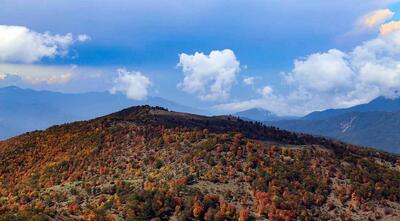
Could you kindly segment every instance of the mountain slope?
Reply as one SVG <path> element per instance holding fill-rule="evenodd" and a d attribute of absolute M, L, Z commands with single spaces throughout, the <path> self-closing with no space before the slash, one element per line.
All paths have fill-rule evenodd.
<path fill-rule="evenodd" d="M 266 121 L 275 121 L 280 120 L 295 119 L 295 117 L 285 116 L 282 117 L 275 114 L 267 110 L 265 110 L 261 108 L 254 108 L 250 109 L 235 113 L 234 116 L 237 116 L 243 119 L 248 120 L 261 121 L 259 122 Z"/>
<path fill-rule="evenodd" d="M 0 220 L 125 220 L 267 220 L 335 220 L 344 219 L 359 220 L 387 218 L 397 219 L 400 215 L 400 158 L 394 155 L 320 138 L 283 131 L 256 123 L 246 122 L 234 117 L 209 117 L 173 112 L 160 108 L 144 106 L 131 108 L 97 119 L 52 127 L 46 130 L 29 133 L 0 142 L 0 194 Z"/>
<path fill-rule="evenodd" d="M 293 131 L 325 136 L 364 146 L 375 147 L 387 151 L 395 153 L 400 153 L 400 112 L 356 112 L 352 113 L 346 113 L 322 120 L 309 120 L 305 119 L 273 122 L 267 122 L 268 125 L 273 125 L 283 129 Z"/>
<path fill-rule="evenodd" d="M 106 92 L 98 92 L 75 94 L 69 94 L 46 91 L 37 91 L 29 89 L 23 89 L 15 87 L 0 88 L 0 139 L 11 137 L 21 133 L 39 129 L 44 129 L 52 125 L 80 120 L 85 120 L 105 115 L 133 105 L 147 104 L 157 106 L 162 106 L 172 110 L 197 113 L 202 111 L 196 109 L 177 104 L 173 102 L 157 97 L 150 97 L 144 101 L 138 101 L 130 100 L 121 95 L 112 95 Z"/>
<path fill-rule="evenodd" d="M 382 97 L 378 97 L 370 102 L 369 103 L 357 105 L 349 108 L 337 109 L 329 109 L 322 111 L 316 111 L 309 114 L 303 117 L 303 119 L 310 120 L 322 120 L 331 118 L 342 114 L 354 112 L 389 112 L 400 111 L 400 100 L 399 98 L 395 99 L 390 99 Z"/>

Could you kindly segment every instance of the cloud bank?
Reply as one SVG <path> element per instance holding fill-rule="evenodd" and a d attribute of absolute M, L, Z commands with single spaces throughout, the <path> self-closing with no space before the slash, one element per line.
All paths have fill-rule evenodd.
<path fill-rule="evenodd" d="M 229 49 L 227 49 L 220 51 L 217 50 L 211 51 L 209 55 L 197 52 L 192 55 L 190 55 L 183 53 L 179 55 L 180 60 L 177 67 L 181 67 L 184 75 L 184 78 L 182 82 L 177 85 L 184 91 L 191 94 L 195 94 L 202 100 L 213 101 L 221 99 L 223 100 L 228 98 L 232 87 L 236 82 L 236 78 L 240 70 L 240 63 L 237 59 L 233 51 Z"/>
<path fill-rule="evenodd" d="M 8 64 L 0 63 L 0 81 L 5 79 L 1 79 L 1 75 L 6 76 L 19 76 L 21 79 L 23 81 L 30 84 L 63 84 L 69 82 L 74 75 L 76 74 L 76 70 L 77 66 L 73 65 L 59 66 L 39 65 L 31 64 Z"/>
<path fill-rule="evenodd" d="M 216 108 L 222 110 L 241 110 L 254 107 L 261 107 L 266 108 L 274 112 L 287 115 L 303 115 L 315 110 L 321 110 L 329 108 L 343 108 L 367 102 L 379 96 L 383 96 L 389 98 L 397 98 L 400 94 L 400 30 L 396 30 L 384 35 L 380 35 L 372 40 L 366 41 L 359 45 L 349 52 L 345 52 L 337 49 L 331 49 L 325 52 L 311 54 L 303 58 L 295 60 L 293 69 L 288 73 L 283 74 L 283 81 L 289 91 L 285 94 L 274 94 L 272 89 L 258 89 L 262 96 L 261 98 L 217 105 Z"/>

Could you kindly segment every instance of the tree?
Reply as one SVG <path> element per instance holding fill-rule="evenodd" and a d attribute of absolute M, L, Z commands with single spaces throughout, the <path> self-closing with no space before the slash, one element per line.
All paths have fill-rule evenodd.
<path fill-rule="evenodd" d="M 196 201 L 193 207 L 193 216 L 197 218 L 199 218 L 201 214 L 203 211 L 203 205 L 198 201 Z"/>
<path fill-rule="evenodd" d="M 250 213 L 248 209 L 241 209 L 239 213 L 239 216 L 238 221 L 248 221 L 250 216 Z"/>

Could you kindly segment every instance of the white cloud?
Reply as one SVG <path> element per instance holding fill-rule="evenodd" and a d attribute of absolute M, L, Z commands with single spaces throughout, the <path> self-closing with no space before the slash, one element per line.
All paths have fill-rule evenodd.
<path fill-rule="evenodd" d="M 213 101 L 221 99 L 227 99 L 230 95 L 231 88 L 236 82 L 236 77 L 240 70 L 240 64 L 232 50 L 226 49 L 221 51 L 215 50 L 208 55 L 197 52 L 193 55 L 190 55 L 183 53 L 179 55 L 180 59 L 178 66 L 182 68 L 184 75 L 183 82 L 179 83 L 178 87 L 184 91 L 192 94 L 196 94 L 200 99 L 205 100 Z"/>
<path fill-rule="evenodd" d="M 84 42 L 90 40 L 91 39 L 90 36 L 89 36 L 85 34 L 81 35 L 78 35 L 77 41 L 78 40 L 80 42 Z"/>
<path fill-rule="evenodd" d="M 110 91 L 113 95 L 114 94 L 118 92 L 122 92 L 124 94 L 129 98 L 135 100 L 141 100 L 145 99 L 148 95 L 148 90 L 152 83 L 149 78 L 143 75 L 142 73 L 138 72 L 130 72 L 124 69 L 119 69 L 117 70 L 118 74 L 118 77 L 114 79 L 114 87 L 112 87 Z"/>
<path fill-rule="evenodd" d="M 255 77 L 247 77 L 243 79 L 243 83 L 246 85 L 253 85 L 255 80 Z"/>
<path fill-rule="evenodd" d="M 356 47 L 351 51 L 346 53 L 336 49 L 332 49 L 326 52 L 312 54 L 303 59 L 294 60 L 294 67 L 290 73 L 284 74 L 284 82 L 287 83 L 286 93 L 278 94 L 274 94 L 267 87 L 259 90 L 262 96 L 259 98 L 246 101 L 233 102 L 215 106 L 220 110 L 227 110 L 231 111 L 245 108 L 262 107 L 279 114 L 290 115 L 303 115 L 315 110 L 321 110 L 329 108 L 344 108 L 367 102 L 379 96 L 384 96 L 390 98 L 395 98 L 399 97 L 400 85 L 400 29 L 384 35 L 380 35 L 374 39 L 365 42 Z"/>
<path fill-rule="evenodd" d="M 367 13 L 360 17 L 356 22 L 351 30 L 344 34 L 338 37 L 338 40 L 342 41 L 347 40 L 345 41 L 350 41 L 358 36 L 363 35 L 369 36 L 370 34 L 374 33 L 379 30 L 384 23 L 394 17 L 395 13 L 389 9 L 377 9 L 379 10 L 374 10 Z"/>
<path fill-rule="evenodd" d="M 332 49 L 325 53 L 319 53 L 313 54 L 304 59 L 300 60 L 295 60 L 294 64 L 294 68 L 291 73 L 285 76 L 287 82 L 291 84 L 296 84 L 300 85 L 306 89 L 314 90 L 318 92 L 330 91 L 339 87 L 350 86 L 350 80 L 353 74 L 351 68 L 349 67 L 346 59 L 347 55 L 344 53 L 336 49 Z"/>
<path fill-rule="evenodd" d="M 0 25 L 0 35 L 1 39 L 0 44 L 0 62 L 14 62 L 31 63 L 36 62 L 46 57 L 52 58 L 56 56 L 60 56 L 64 55 L 68 52 L 68 48 L 75 42 L 73 35 L 69 33 L 65 35 L 54 35 L 47 32 L 45 33 L 40 33 L 30 30 L 23 26 L 14 26 Z M 81 41 L 86 41 L 90 37 L 86 35 L 82 35 L 76 40 Z"/>
<path fill-rule="evenodd" d="M 4 79 L 6 75 L 13 75 L 18 76 L 25 82 L 31 84 L 63 84 L 69 82 L 75 73 L 76 66 L 72 65 L 68 66 L 49 66 L 29 64 L 8 64 L 0 63 L 0 80 L 5 80 Z M 1 76 L 3 72 L 4 78 L 2 79 Z"/>
<path fill-rule="evenodd" d="M 267 85 L 257 91 L 264 97 L 267 97 L 271 95 L 272 95 L 273 91 L 272 87 L 271 87 Z"/>
<path fill-rule="evenodd" d="M 360 25 L 363 27 L 367 28 L 371 28 L 376 27 L 382 24 L 389 19 L 393 17 L 395 13 L 389 9 L 378 9 L 380 10 L 375 10 L 365 15 L 360 19 L 359 24 Z"/>
<path fill-rule="evenodd" d="M 391 33 L 395 31 L 400 30 L 400 21 L 392 21 L 381 25 L 380 29 L 380 33 L 381 35 L 385 35 Z"/>

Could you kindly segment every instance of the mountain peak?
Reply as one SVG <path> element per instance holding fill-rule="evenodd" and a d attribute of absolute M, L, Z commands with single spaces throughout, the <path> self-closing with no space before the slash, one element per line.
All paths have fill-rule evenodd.
<path fill-rule="evenodd" d="M 279 117 L 269 111 L 259 107 L 254 107 L 256 108 L 253 108 L 238 112 L 234 114 L 234 115 L 246 120 L 265 121 L 266 121 L 278 118 Z"/>
<path fill-rule="evenodd" d="M 245 120 L 258 121 L 262 122 L 267 121 L 274 121 L 290 119 L 294 119 L 296 117 L 284 116 L 279 116 L 270 111 L 259 107 L 255 107 L 250 109 L 235 113 L 234 116 L 237 116 Z"/>

